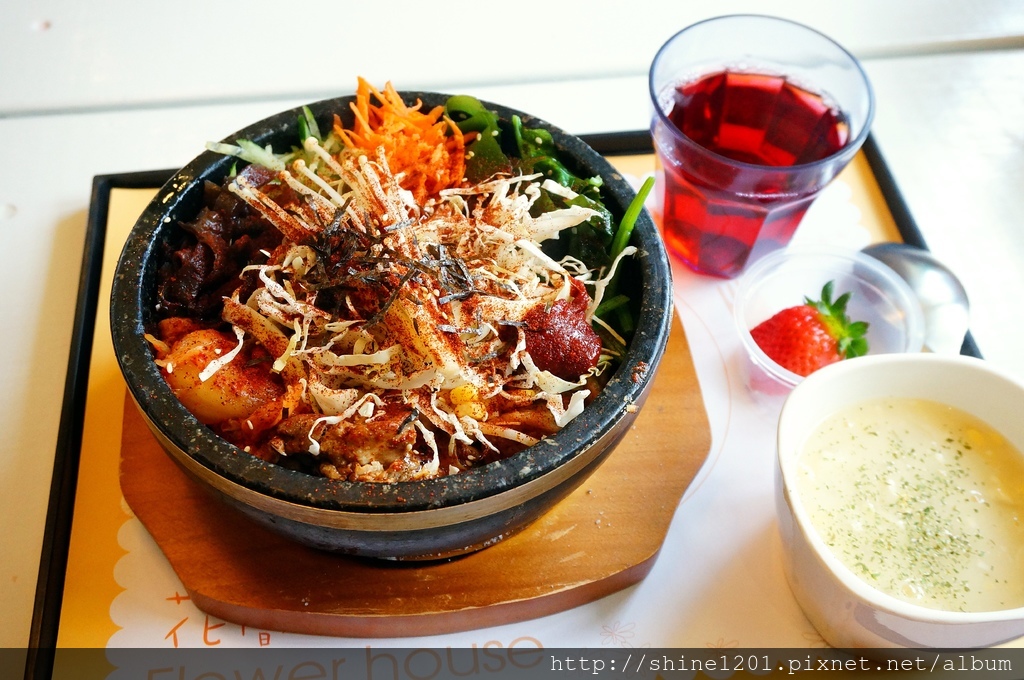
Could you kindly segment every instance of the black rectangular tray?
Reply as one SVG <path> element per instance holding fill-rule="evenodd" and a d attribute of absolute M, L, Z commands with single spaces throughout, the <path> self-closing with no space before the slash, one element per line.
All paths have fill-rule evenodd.
<path fill-rule="evenodd" d="M 24 677 L 28 680 L 51 680 L 66 572 L 85 413 L 85 402 L 95 324 L 110 193 L 119 188 L 159 188 L 177 171 L 172 169 L 95 176 L 93 182 L 69 360 L 48 505 Z M 869 135 L 863 147 L 863 151 L 903 241 L 922 248 L 927 245 L 873 137 Z M 648 130 L 638 130 L 586 135 L 580 137 L 603 156 L 648 154 L 655 150 Z M 969 331 L 960 353 L 978 357 L 982 355 Z"/>

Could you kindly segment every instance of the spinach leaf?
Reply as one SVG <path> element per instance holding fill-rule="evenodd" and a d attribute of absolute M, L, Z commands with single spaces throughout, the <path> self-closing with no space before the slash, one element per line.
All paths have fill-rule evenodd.
<path fill-rule="evenodd" d="M 468 95 L 457 95 L 449 98 L 446 103 L 446 113 L 456 124 L 462 133 L 477 132 L 477 136 L 466 148 L 466 175 L 468 180 L 475 183 L 484 181 L 497 172 L 511 172 L 512 163 L 502 150 L 501 139 L 501 131 L 498 118 L 494 113 L 486 109 L 480 101 Z"/>

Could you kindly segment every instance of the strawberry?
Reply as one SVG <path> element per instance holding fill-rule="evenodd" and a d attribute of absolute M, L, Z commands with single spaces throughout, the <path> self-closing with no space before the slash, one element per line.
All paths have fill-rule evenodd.
<path fill-rule="evenodd" d="M 849 292 L 832 301 L 833 282 L 829 281 L 822 289 L 820 300 L 805 299 L 804 304 L 784 309 L 752 329 L 751 334 L 756 343 L 770 358 L 783 367 L 803 377 L 828 364 L 844 359 L 864 355 L 868 348 L 865 336 L 868 324 L 861 321 L 851 322 L 845 313 L 850 297 Z"/>

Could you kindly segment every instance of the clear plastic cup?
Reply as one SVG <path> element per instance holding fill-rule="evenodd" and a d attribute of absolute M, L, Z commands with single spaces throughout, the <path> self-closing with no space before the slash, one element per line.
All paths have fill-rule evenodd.
<path fill-rule="evenodd" d="M 886 265 L 858 251 L 839 248 L 817 247 L 779 250 L 767 255 L 749 268 L 739 280 L 733 311 L 744 354 L 744 374 L 748 388 L 758 397 L 766 397 L 770 400 L 784 397 L 804 378 L 773 361 L 753 340 L 751 329 L 783 309 L 803 303 L 805 297 L 817 298 L 826 283 L 833 280 L 836 297 L 846 292 L 852 293 L 846 311 L 851 320 L 866 321 L 869 325 L 866 337 L 870 355 L 922 351 L 924 335 L 924 317 L 918 300 L 905 281 Z"/>
<path fill-rule="evenodd" d="M 654 106 L 652 132 L 658 160 L 656 198 L 667 248 L 695 272 L 733 278 L 758 257 L 788 244 L 805 212 L 821 190 L 847 165 L 867 137 L 875 108 L 871 85 L 859 62 L 841 46 L 815 30 L 787 20 L 757 15 L 732 15 L 700 22 L 677 33 L 658 52 L 650 69 L 650 93 Z"/>

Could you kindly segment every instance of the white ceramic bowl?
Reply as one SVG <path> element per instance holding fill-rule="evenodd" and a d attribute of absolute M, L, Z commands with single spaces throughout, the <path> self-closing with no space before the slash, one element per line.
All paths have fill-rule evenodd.
<path fill-rule="evenodd" d="M 784 396 L 804 378 L 776 363 L 763 352 L 751 336 L 750 330 L 783 309 L 801 304 L 806 296 L 817 299 L 824 285 L 833 280 L 835 297 L 850 291 L 851 296 L 847 311 L 851 319 L 868 322 L 869 355 L 921 351 L 924 337 L 924 318 L 919 302 L 905 281 L 886 265 L 856 250 L 821 246 L 783 249 L 769 254 L 750 267 L 740 279 L 734 306 L 735 323 L 746 355 L 745 376 L 748 387 L 760 396 Z"/>
<path fill-rule="evenodd" d="M 1001 373 L 979 358 L 930 354 L 890 354 L 837 363 L 817 371 L 797 386 L 784 403 L 778 425 L 776 499 L 786 574 L 793 593 L 810 621 L 827 642 L 836 648 L 976 648 L 996 645 L 1024 636 L 1024 607 L 987 612 L 958 612 L 933 609 L 911 604 L 879 591 L 861 579 L 836 558 L 811 524 L 808 510 L 797 491 L 797 458 L 809 434 L 828 416 L 849 405 L 871 399 L 887 397 L 924 398 L 945 403 L 980 418 L 1005 436 L 1019 451 L 1024 451 L 1024 418 L 1020 418 L 1024 397 L 1024 384 Z"/>

